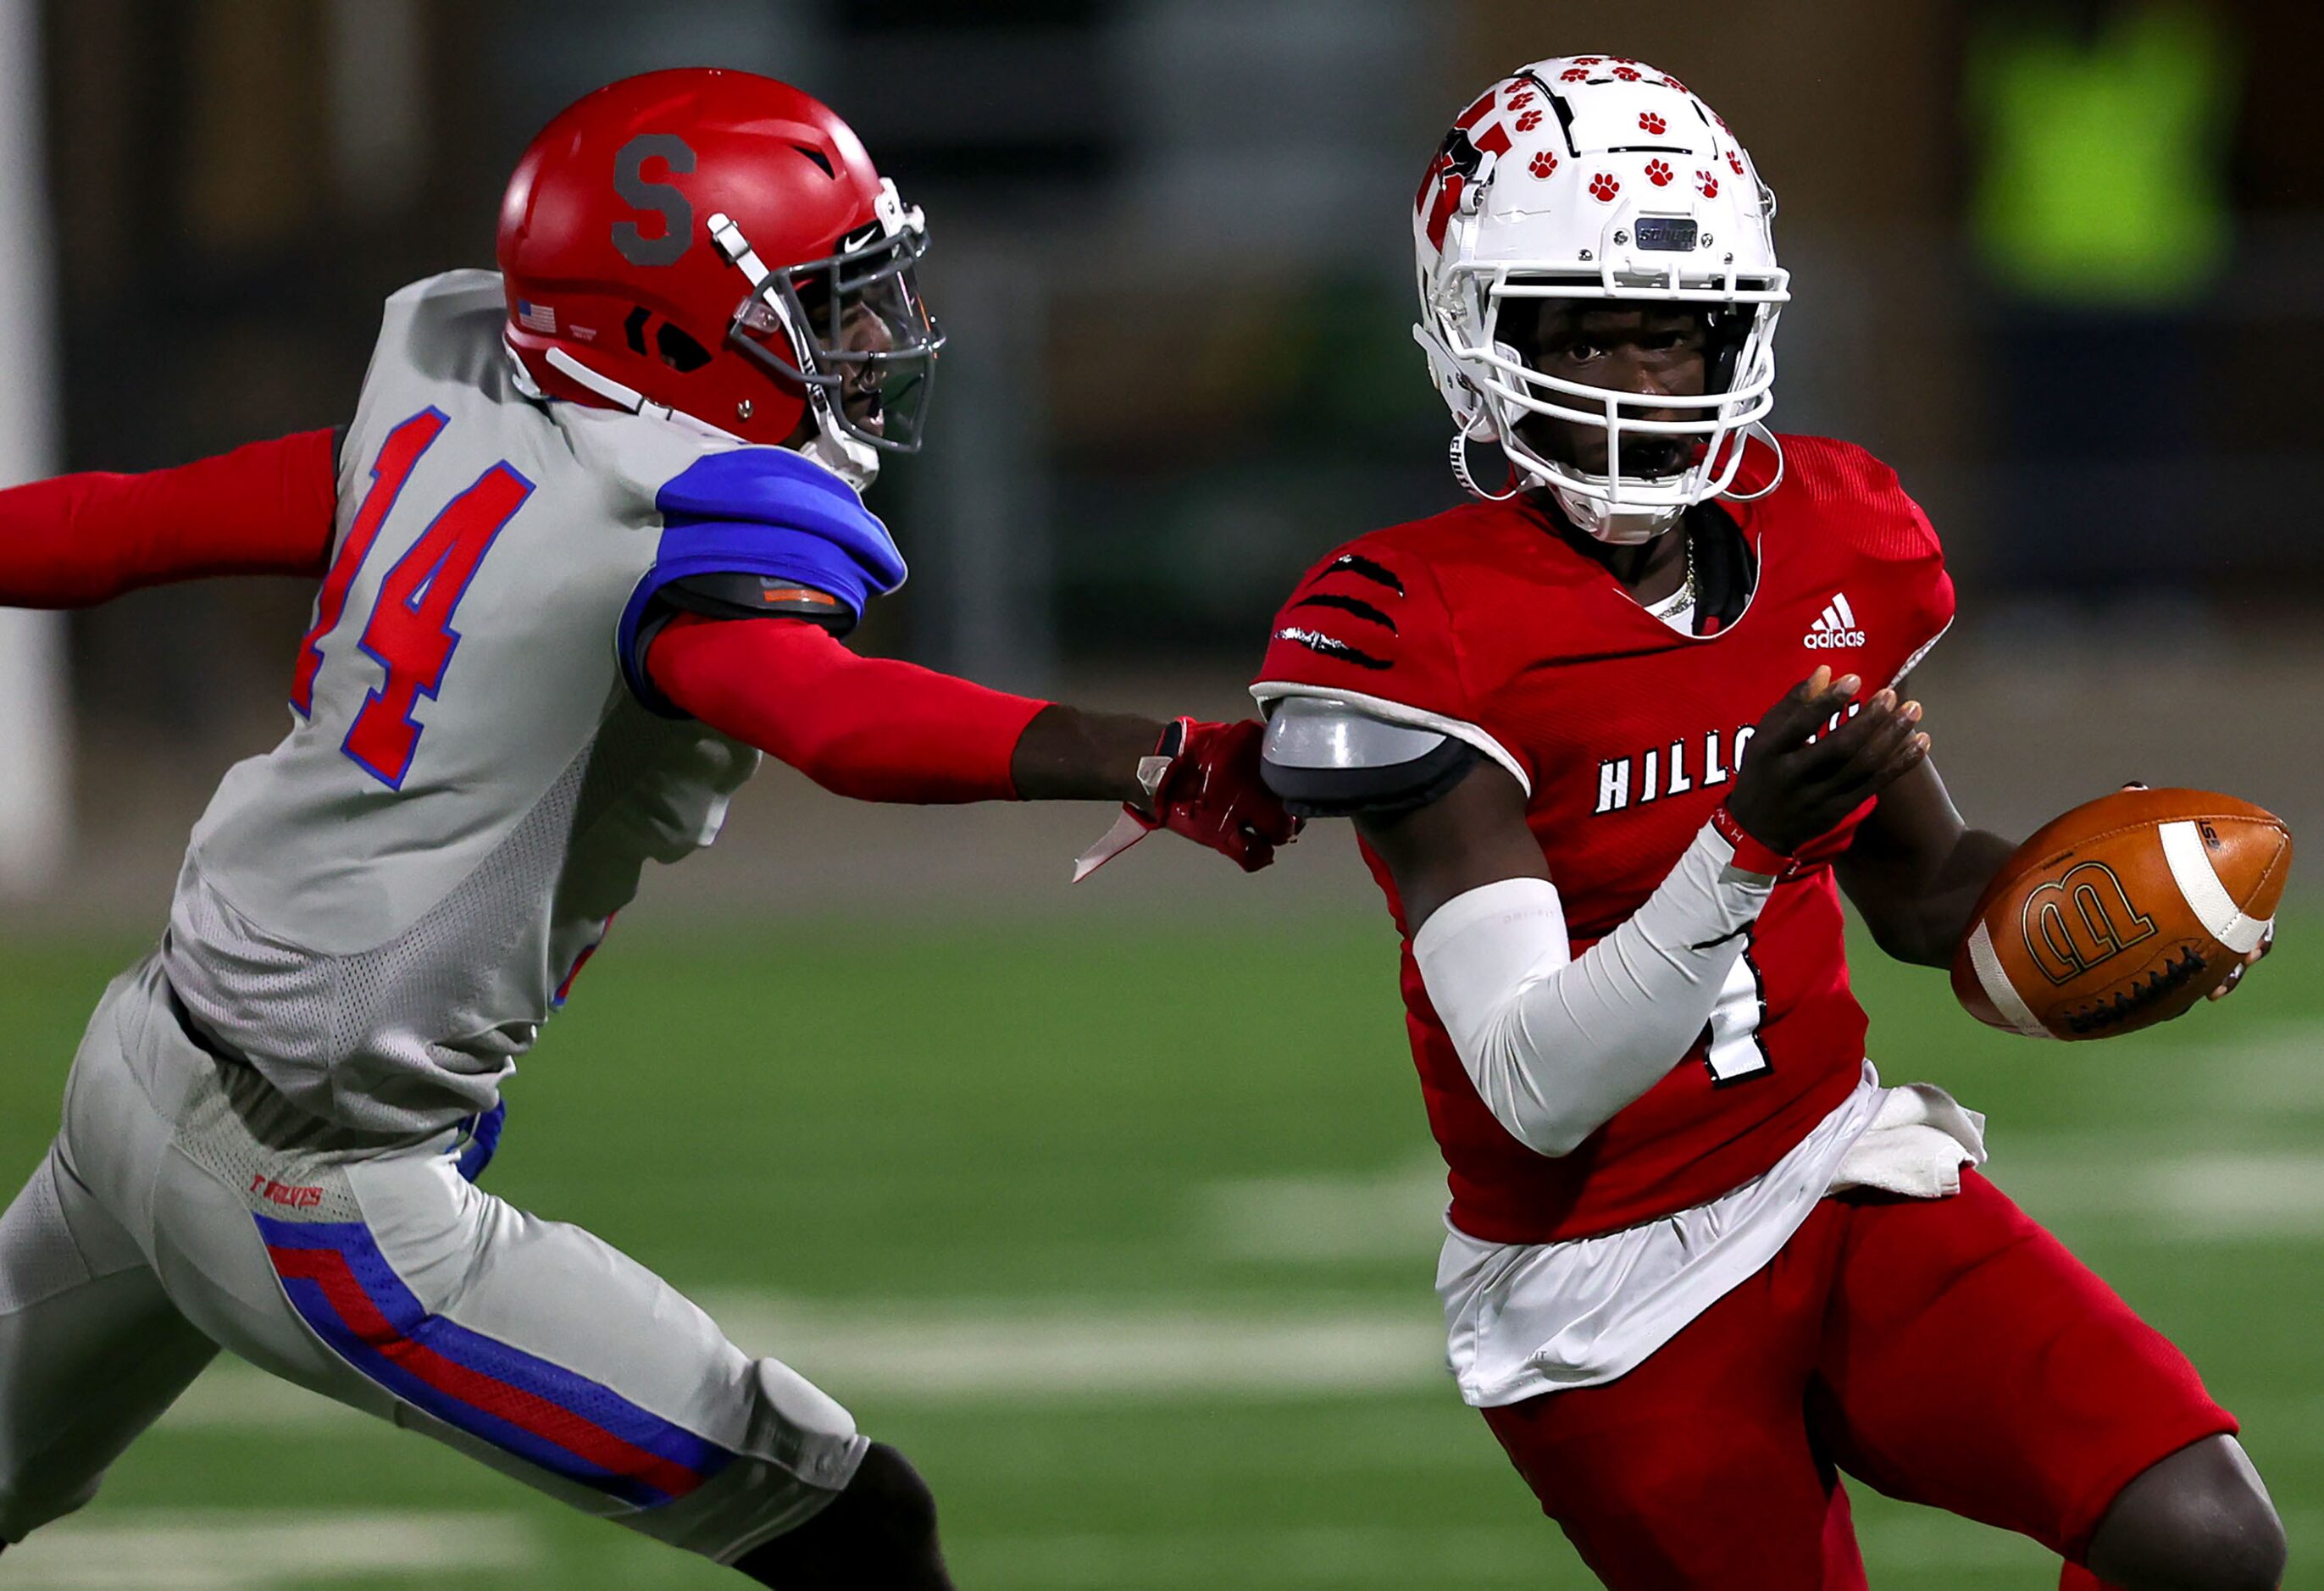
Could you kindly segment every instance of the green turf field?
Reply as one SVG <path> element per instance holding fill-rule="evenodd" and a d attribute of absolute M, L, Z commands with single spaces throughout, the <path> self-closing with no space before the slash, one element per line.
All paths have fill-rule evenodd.
<path fill-rule="evenodd" d="M 509 1136 L 487 1185 L 543 1212 L 588 1224 L 712 1303 L 749 1347 L 783 1352 L 921 1462 L 941 1495 L 958 1577 L 967 1587 L 1560 1587 L 1588 1583 L 1440 1372 L 1432 1276 L 1438 1182 L 1393 1003 L 1393 942 L 1371 921 L 1333 929 L 801 925 L 700 939 L 632 928 L 597 962 L 512 1091 Z M 2292 1526 L 2296 1566 L 2324 1527 L 2324 1403 L 2316 1312 L 2324 1293 L 2324 938 L 2294 931 L 2246 991 L 2163 1033 L 2072 1050 L 1992 1036 L 1952 1009 L 1941 977 L 1863 962 L 1875 1055 L 1890 1079 L 1932 1078 L 1993 1117 L 1994 1173 L 2187 1347 L 2232 1408 Z M 711 1586 L 726 1576 L 558 1510 L 414 1437 L 367 1424 L 244 1373 L 206 1382 L 117 1467 L 97 1504 L 0 1561 L 5 1586 Z M 83 1016 L 131 945 L 61 947 L 0 941 L 0 1163 L 12 1179 L 37 1158 Z M 1858 1493 L 1875 1586 L 1953 1590 L 2055 1584 L 2028 1544 Z"/>

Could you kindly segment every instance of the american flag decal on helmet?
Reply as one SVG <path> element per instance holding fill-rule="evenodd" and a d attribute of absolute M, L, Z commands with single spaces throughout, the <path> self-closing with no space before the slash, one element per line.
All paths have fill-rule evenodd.
<path fill-rule="evenodd" d="M 558 330 L 557 315 L 553 307 L 520 299 L 517 305 L 519 323 L 527 329 L 549 335 L 556 335 Z"/>

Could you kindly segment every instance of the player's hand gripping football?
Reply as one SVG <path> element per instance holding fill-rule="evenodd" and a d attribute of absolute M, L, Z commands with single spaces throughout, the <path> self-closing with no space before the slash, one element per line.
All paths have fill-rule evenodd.
<path fill-rule="evenodd" d="M 1167 726 L 1154 753 L 1141 761 L 1138 777 L 1148 795 L 1145 804 L 1128 803 L 1111 832 L 1076 860 L 1076 883 L 1154 830 L 1165 828 L 1226 855 L 1246 871 L 1256 871 L 1273 861 L 1275 848 L 1291 842 L 1302 827 L 1262 782 L 1259 750 L 1265 727 L 1254 720 L 1224 725 L 1181 717 Z"/>
<path fill-rule="evenodd" d="M 1817 732 L 1845 711 L 1863 683 L 1853 674 L 1834 678 L 1830 667 L 1821 667 L 1775 705 L 1758 722 L 1725 807 L 1742 832 L 1782 857 L 1791 858 L 1924 759 L 1930 737 L 1915 729 L 1923 713 L 1918 702 L 1900 703 L 1894 690 L 1879 690 L 1839 728 L 1819 736 Z"/>

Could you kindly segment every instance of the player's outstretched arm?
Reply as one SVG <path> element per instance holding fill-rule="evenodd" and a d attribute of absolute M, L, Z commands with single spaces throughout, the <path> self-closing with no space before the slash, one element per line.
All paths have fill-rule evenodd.
<path fill-rule="evenodd" d="M 1969 928 L 1975 906 L 2015 845 L 1997 833 L 1972 829 L 1962 820 L 1933 764 L 1924 760 L 1882 793 L 1877 805 L 1858 827 L 1849 848 L 1834 864 L 1837 878 L 1882 950 L 1901 961 L 1934 967 L 1948 967 Z"/>
<path fill-rule="evenodd" d="M 254 444 L 186 465 L 142 474 L 87 473 L 57 477 L 0 491 L 0 606 L 71 608 L 95 605 L 140 587 L 216 575 L 282 575 L 319 578 L 326 569 L 334 532 L 337 495 L 337 435 L 324 429 Z"/>
<path fill-rule="evenodd" d="M 1295 825 L 1259 779 L 1257 724 L 1231 726 L 1098 713 L 1005 693 L 904 662 L 858 657 L 816 623 L 774 618 L 721 620 L 681 612 L 652 640 L 646 664 L 654 687 L 688 714 L 799 769 L 828 790 L 861 800 L 927 804 L 996 800 L 1097 800 L 1127 803 L 1147 825 L 1170 828 L 1252 869 L 1264 865 Z"/>

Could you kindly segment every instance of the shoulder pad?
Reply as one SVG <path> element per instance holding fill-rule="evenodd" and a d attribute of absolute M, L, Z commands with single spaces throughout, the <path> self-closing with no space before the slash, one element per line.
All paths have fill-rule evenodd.
<path fill-rule="evenodd" d="M 663 523 L 653 565 L 632 593 L 620 621 L 616 642 L 625 678 L 639 699 L 657 713 L 670 712 L 644 676 L 641 662 L 659 616 L 679 608 L 722 617 L 776 612 L 823 621 L 844 634 L 854 625 L 871 599 L 895 591 L 907 576 L 905 563 L 882 523 L 865 508 L 856 492 L 831 472 L 788 449 L 751 446 L 702 455 L 659 486 L 653 504 Z"/>
<path fill-rule="evenodd" d="M 815 536 L 854 556 L 881 595 L 901 584 L 907 571 L 885 525 L 865 506 L 859 493 L 834 473 L 796 451 L 779 447 L 749 446 L 707 453 L 660 486 L 655 505 L 669 525 L 680 527 L 716 521 L 741 521 L 778 527 Z"/>
<path fill-rule="evenodd" d="M 1296 816 L 1314 817 L 1395 813 L 1425 805 L 1443 795 L 1481 756 L 1474 748 L 1439 731 L 1388 722 L 1343 701 L 1323 697 L 1288 697 L 1275 705 L 1262 741 L 1262 776 L 1267 785 Z"/>
<path fill-rule="evenodd" d="M 844 481 L 796 452 L 774 447 L 746 447 L 705 455 L 659 487 L 655 505 L 665 524 L 657 566 L 673 576 L 737 570 L 789 577 L 836 595 L 859 612 L 870 599 L 898 590 L 907 576 L 906 564 L 885 527 Z"/>

